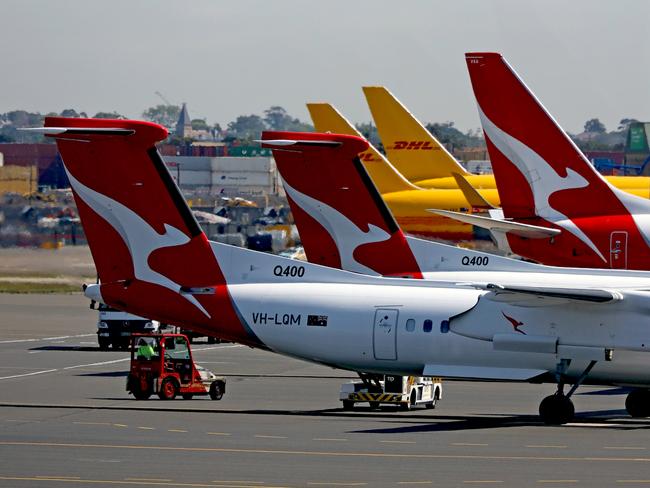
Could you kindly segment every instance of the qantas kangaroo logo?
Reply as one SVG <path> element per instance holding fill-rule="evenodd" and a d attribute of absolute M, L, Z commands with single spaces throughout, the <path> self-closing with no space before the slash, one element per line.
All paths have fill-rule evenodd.
<path fill-rule="evenodd" d="M 151 269 L 148 264 L 148 259 L 152 252 L 160 248 L 176 246 L 188 243 L 190 238 L 178 229 L 164 223 L 165 234 L 159 234 L 143 219 L 129 208 L 114 200 L 85 186 L 66 170 L 67 175 L 75 191 L 83 201 L 103 218 L 119 233 L 130 252 L 134 268 L 135 276 L 139 280 L 162 286 L 178 293 L 196 307 L 210 319 L 210 315 L 194 296 L 186 294 L 181 294 L 181 286 L 165 276 Z"/>
<path fill-rule="evenodd" d="M 525 335 L 527 334 L 523 331 L 518 328 L 524 325 L 524 323 L 507 315 L 503 312 L 502 313 L 502 314 L 511 324 L 515 332 Z"/>
<path fill-rule="evenodd" d="M 574 170 L 567 168 L 567 177 L 562 177 L 538 154 L 521 142 L 500 129 L 486 116 L 479 106 L 479 113 L 483 127 L 490 140 L 506 158 L 516 166 L 527 181 L 533 194 L 536 215 L 563 228 L 575 236 L 588 246 L 606 263 L 606 259 L 593 242 L 570 218 L 551 206 L 549 200 L 552 194 L 562 190 L 582 188 L 588 186 L 588 181 Z"/>
<path fill-rule="evenodd" d="M 390 238 L 390 234 L 378 227 L 371 224 L 367 225 L 370 231 L 364 232 L 352 221 L 335 209 L 322 202 L 302 193 L 290 186 L 287 182 L 283 180 L 285 190 L 294 202 L 326 229 L 335 242 L 340 256 L 342 269 L 348 270 L 371 275 L 379 275 L 376 271 L 360 263 L 354 259 L 353 253 L 360 245 L 385 241 Z"/>

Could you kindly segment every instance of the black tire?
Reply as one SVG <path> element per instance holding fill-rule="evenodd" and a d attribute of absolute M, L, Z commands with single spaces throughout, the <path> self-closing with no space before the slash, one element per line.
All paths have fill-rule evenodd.
<path fill-rule="evenodd" d="M 151 391 L 150 390 L 144 391 L 140 389 L 136 389 L 132 391 L 132 392 L 136 400 L 141 400 L 139 401 L 147 400 L 149 399 L 151 395 Z"/>
<path fill-rule="evenodd" d="M 371 401 L 370 403 L 369 401 L 369 405 L 371 409 L 379 409 L 380 405 L 380 402 L 375 401 Z"/>
<path fill-rule="evenodd" d="M 158 395 L 161 400 L 171 400 L 175 399 L 179 389 L 176 381 L 172 378 L 165 378 L 162 382 L 159 390 Z"/>
<path fill-rule="evenodd" d="M 400 405 L 402 410 L 403 410 L 407 411 L 412 409 L 416 404 L 417 398 L 415 390 L 412 390 L 410 395 L 409 400 L 407 403 L 403 403 Z"/>
<path fill-rule="evenodd" d="M 152 390 L 149 384 L 143 390 L 142 385 L 141 380 L 140 380 L 129 375 L 128 380 L 128 385 L 127 389 L 133 394 L 136 400 L 148 400 L 152 393 Z"/>
<path fill-rule="evenodd" d="M 342 402 L 344 411 L 345 410 L 353 410 L 354 406 L 354 402 L 350 400 L 343 400 Z"/>
<path fill-rule="evenodd" d="M 225 391 L 225 386 L 222 381 L 216 380 L 211 383 L 209 391 L 210 398 L 213 400 L 221 400 Z"/>
<path fill-rule="evenodd" d="M 637 389 L 630 392 L 626 397 L 625 406 L 628 413 L 631 417 L 640 418 L 650 417 L 650 390 Z"/>
<path fill-rule="evenodd" d="M 575 414 L 575 409 L 571 400 L 565 396 L 559 395 L 550 395 L 543 399 L 539 408 L 539 414 L 543 422 L 548 425 L 562 425 L 572 420 Z"/>
<path fill-rule="evenodd" d="M 110 344 L 110 340 L 105 338 L 98 338 L 98 345 L 100 350 L 105 351 L 109 349 Z"/>
<path fill-rule="evenodd" d="M 184 393 L 182 394 L 181 395 L 183 400 L 192 400 L 192 399 L 194 395 L 191 393 Z"/>
<path fill-rule="evenodd" d="M 216 344 L 220 342 L 220 340 L 216 337 L 212 336 L 208 336 L 207 339 L 207 343 L 210 344 Z"/>
<path fill-rule="evenodd" d="M 436 388 L 433 399 L 431 402 L 425 404 L 426 409 L 435 409 L 438 400 L 440 396 L 440 390 Z"/>

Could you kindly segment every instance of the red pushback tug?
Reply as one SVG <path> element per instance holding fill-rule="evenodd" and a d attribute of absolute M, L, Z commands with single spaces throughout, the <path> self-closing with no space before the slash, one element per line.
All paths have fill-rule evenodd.
<path fill-rule="evenodd" d="M 214 400 L 220 400 L 225 392 L 225 377 L 215 375 L 209 371 L 195 365 L 192 356 L 188 338 L 182 334 L 131 334 L 131 361 L 126 388 L 137 400 L 147 400 L 153 393 L 157 393 L 160 399 L 169 400 L 173 399 L 180 394 L 183 399 L 190 399 L 195 395 L 209 395 Z"/>

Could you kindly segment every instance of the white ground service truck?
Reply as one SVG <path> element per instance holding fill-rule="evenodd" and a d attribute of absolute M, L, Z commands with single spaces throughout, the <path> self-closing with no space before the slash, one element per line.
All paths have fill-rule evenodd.
<path fill-rule="evenodd" d="M 117 310 L 110 307 L 100 302 L 97 306 L 99 314 L 97 328 L 98 345 L 101 350 L 107 350 L 111 344 L 114 349 L 127 349 L 129 345 L 130 339 L 132 333 L 156 333 L 160 331 L 160 323 L 149 319 Z"/>
<path fill-rule="evenodd" d="M 437 401 L 441 399 L 442 393 L 442 382 L 441 378 L 388 375 L 378 375 L 359 373 L 361 381 L 345 383 L 341 386 L 340 398 L 346 411 L 353 408 L 355 403 L 368 402 L 371 408 L 378 408 L 381 404 L 398 405 L 401 409 L 408 410 L 417 405 L 423 405 L 427 408 L 435 408 Z"/>

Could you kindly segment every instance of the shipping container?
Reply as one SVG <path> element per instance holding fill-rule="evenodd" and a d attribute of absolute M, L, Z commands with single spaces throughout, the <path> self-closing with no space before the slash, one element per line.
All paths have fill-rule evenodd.
<path fill-rule="evenodd" d="M 251 186 L 269 187 L 273 186 L 273 176 L 271 173 L 255 172 L 211 172 L 211 183 L 213 187 L 230 186 L 228 187 Z"/>
<path fill-rule="evenodd" d="M 172 174 L 179 166 L 181 170 L 202 171 L 210 171 L 211 167 L 211 161 L 215 158 L 207 157 L 177 156 L 163 156 L 163 159 Z"/>
<path fill-rule="evenodd" d="M 195 186 L 210 187 L 212 183 L 211 175 L 210 171 L 192 171 L 181 169 L 177 171 L 170 168 L 170 172 L 173 178 L 180 187 L 190 186 L 197 187 Z"/>
<path fill-rule="evenodd" d="M 211 159 L 211 168 L 213 171 L 228 172 L 234 171 L 241 172 L 251 171 L 252 172 L 270 172 L 275 169 L 274 160 L 270 157 L 221 157 Z"/>

